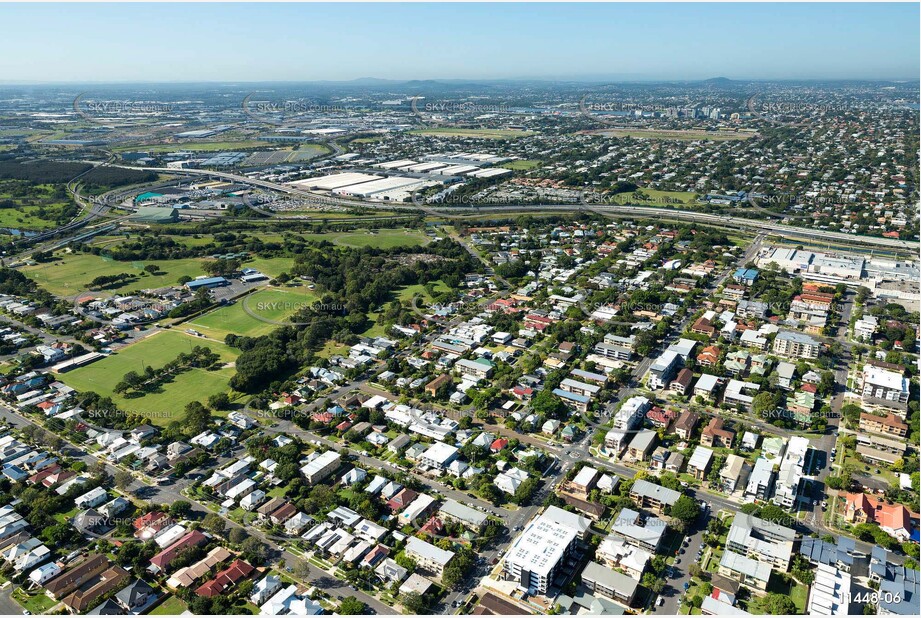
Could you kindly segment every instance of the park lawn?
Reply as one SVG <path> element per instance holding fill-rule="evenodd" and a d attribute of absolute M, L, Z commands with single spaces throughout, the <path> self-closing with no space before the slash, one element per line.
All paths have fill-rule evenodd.
<path fill-rule="evenodd" d="M 214 242 L 213 236 L 207 235 L 200 235 L 197 239 L 195 236 L 183 235 L 169 235 L 168 237 L 177 243 L 187 247 L 197 247 L 206 245 Z"/>
<path fill-rule="evenodd" d="M 279 257 L 269 258 L 253 257 L 246 260 L 244 266 L 247 268 L 253 268 L 272 278 L 279 276 L 282 272 L 289 272 L 294 263 L 294 259 L 287 257 Z"/>
<path fill-rule="evenodd" d="M 331 339 L 326 342 L 326 344 L 316 353 L 318 357 L 327 358 L 336 355 L 347 355 L 350 348 L 347 344 L 343 344 Z"/>
<path fill-rule="evenodd" d="M 367 330 L 361 333 L 361 336 L 373 338 L 378 337 L 386 337 L 390 330 L 390 326 L 376 322 L 379 313 L 369 312 L 367 318 L 372 324 Z"/>
<path fill-rule="evenodd" d="M 6 208 L 0 209 L 0 228 L 6 228 L 35 231 L 49 229 L 56 226 L 55 220 L 48 218 L 43 218 L 37 213 L 42 207 L 37 205 L 33 206 L 18 205 L 14 208 Z M 47 214 L 56 215 L 60 213 L 61 209 L 57 204 L 44 207 Z"/>
<path fill-rule="evenodd" d="M 0 180 L 0 201 L 10 200 L 15 206 L 7 208 L 0 208 L 0 228 L 6 228 L 28 230 L 43 230 L 52 228 L 57 225 L 56 220 L 70 203 L 69 198 L 59 194 L 61 186 L 52 184 L 39 184 L 30 186 L 25 194 L 14 187 L 18 187 L 18 181 L 10 180 Z M 43 211 L 44 216 L 38 212 Z"/>
<path fill-rule="evenodd" d="M 423 284 L 415 284 L 400 288 L 397 293 L 397 298 L 401 301 L 411 301 L 414 297 L 418 295 L 422 296 L 425 302 L 432 302 L 432 296 L 428 294 Z M 435 294 L 438 294 L 450 291 L 450 288 L 440 280 L 432 282 Z"/>
<path fill-rule="evenodd" d="M 428 237 L 421 231 L 405 229 L 382 229 L 380 230 L 365 230 L 354 232 L 343 232 L 331 234 L 318 234 L 306 236 L 310 238 L 327 238 L 335 244 L 350 247 L 370 247 L 382 249 L 404 246 L 420 246 L 428 243 Z"/>
<path fill-rule="evenodd" d="M 269 333 L 283 325 L 292 314 L 316 301 L 318 297 L 303 286 L 294 289 L 269 288 L 257 291 L 237 300 L 232 304 L 222 306 L 195 319 L 187 325 L 209 336 L 221 340 L 228 334 L 233 334 L 254 337 Z M 264 317 L 266 322 L 254 316 Z"/>
<path fill-rule="evenodd" d="M 612 201 L 619 203 L 658 206 L 697 204 L 698 194 L 691 192 L 667 191 L 643 188 L 639 190 L 649 199 L 637 199 L 636 192 L 621 193 L 611 197 Z"/>
<path fill-rule="evenodd" d="M 29 611 L 34 615 L 46 614 L 53 607 L 59 603 L 52 599 L 42 591 L 33 595 L 26 593 L 20 588 L 15 588 L 11 594 L 11 598 L 25 609 Z"/>
<path fill-rule="evenodd" d="M 499 167 L 517 171 L 526 171 L 536 169 L 541 165 L 541 161 L 537 160 L 516 160 L 508 162 L 499 165 Z"/>
<path fill-rule="evenodd" d="M 58 376 L 61 381 L 80 392 L 93 391 L 101 395 L 110 396 L 120 409 L 146 415 L 152 424 L 164 426 L 183 415 L 186 404 L 192 401 L 206 401 L 210 395 L 230 392 L 229 381 L 234 374 L 232 366 L 212 371 L 196 368 L 183 372 L 161 386 L 161 392 L 153 392 L 137 398 L 127 398 L 113 393 L 113 389 L 125 373 L 132 370 L 140 372 L 148 365 L 158 369 L 175 358 L 182 352 L 188 352 L 195 346 L 205 346 L 218 354 L 225 363 L 232 363 L 239 353 L 222 343 L 192 336 L 176 330 L 160 331 L 137 343 L 128 346 L 102 360 Z"/>
<path fill-rule="evenodd" d="M 709 140 L 714 141 L 736 141 L 750 139 L 758 134 L 754 132 L 712 131 L 696 130 L 668 130 L 635 128 L 637 129 L 604 129 L 587 132 L 608 137 L 622 138 L 626 137 L 686 141 Z"/>
<path fill-rule="evenodd" d="M 187 606 L 185 602 L 179 598 L 171 595 L 150 612 L 149 615 L 165 615 L 178 616 L 187 610 Z"/>
<path fill-rule="evenodd" d="M 126 273 L 137 275 L 136 279 L 105 290 L 109 292 L 120 292 L 177 285 L 181 277 L 187 276 L 192 278 L 206 274 L 201 267 L 206 260 L 196 259 L 157 260 L 126 262 L 116 261 L 110 258 L 88 254 L 58 254 L 61 258 L 52 262 L 22 267 L 21 271 L 51 293 L 60 296 L 73 296 L 88 290 L 91 281 L 99 276 Z M 142 270 L 149 264 L 156 264 L 162 270 L 154 276 Z"/>
<path fill-rule="evenodd" d="M 530 131 L 506 129 L 474 129 L 452 128 L 440 128 L 434 127 L 423 129 L 410 131 L 411 134 L 418 135 L 436 137 L 482 138 L 483 139 L 504 139 L 524 137 L 535 134 Z"/>

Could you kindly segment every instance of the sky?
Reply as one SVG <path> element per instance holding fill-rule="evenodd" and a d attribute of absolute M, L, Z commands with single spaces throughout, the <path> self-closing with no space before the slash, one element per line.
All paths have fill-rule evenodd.
<path fill-rule="evenodd" d="M 367 77 L 394 79 L 563 79 L 694 80 L 720 76 L 736 79 L 919 79 L 919 7 L 918 3 L 704 4 L 147 4 L 117 4 L 0 4 L 0 81 L 7 83 L 66 82 L 214 82 L 348 80 Z"/>

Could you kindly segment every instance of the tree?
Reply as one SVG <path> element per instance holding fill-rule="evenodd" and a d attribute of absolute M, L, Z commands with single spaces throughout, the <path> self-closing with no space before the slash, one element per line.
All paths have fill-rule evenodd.
<path fill-rule="evenodd" d="M 420 615 L 425 614 L 428 608 L 428 605 L 423 596 L 416 592 L 410 592 L 401 596 L 401 603 L 410 613 Z"/>
<path fill-rule="evenodd" d="M 658 577 L 654 573 L 648 572 L 643 575 L 641 582 L 643 586 L 657 594 L 661 592 L 664 588 L 665 583 L 664 580 Z"/>
<path fill-rule="evenodd" d="M 250 560 L 260 565 L 264 562 L 268 555 L 268 546 L 254 537 L 248 537 L 241 545 L 242 552 L 252 559 Z"/>
<path fill-rule="evenodd" d="M 177 519 L 185 519 L 191 511 L 191 504 L 188 502 L 183 500 L 179 500 L 172 503 L 169 508 L 169 513 L 172 518 Z"/>
<path fill-rule="evenodd" d="M 227 393 L 218 393 L 211 395 L 208 399 L 208 407 L 214 410 L 225 410 L 229 408 L 231 402 Z"/>
<path fill-rule="evenodd" d="M 670 515 L 674 518 L 678 519 L 686 525 L 690 524 L 696 520 L 700 513 L 700 509 L 698 504 L 693 499 L 685 495 L 681 495 L 675 502 L 671 508 Z"/>
<path fill-rule="evenodd" d="M 299 559 L 295 559 L 288 565 L 291 569 L 291 571 L 296 577 L 301 578 L 307 578 L 310 574 L 310 570 L 307 561 Z"/>
<path fill-rule="evenodd" d="M 114 482 L 117 488 L 123 491 L 127 489 L 130 486 L 134 479 L 134 476 L 129 472 L 122 470 L 120 470 L 115 473 L 114 478 Z"/>
<path fill-rule="evenodd" d="M 211 416 L 209 410 L 198 401 L 192 401 L 187 404 L 185 408 L 185 414 L 183 418 L 183 427 L 186 432 L 191 435 L 198 434 L 206 430 L 210 425 Z"/>
<path fill-rule="evenodd" d="M 107 467 L 105 461 L 100 458 L 96 458 L 93 462 L 90 468 L 90 471 L 93 476 L 98 477 L 105 475 Z"/>
<path fill-rule="evenodd" d="M 247 533 L 243 528 L 239 527 L 234 527 L 230 530 L 228 539 L 230 543 L 235 545 L 239 545 L 248 538 L 249 535 Z"/>
<path fill-rule="evenodd" d="M 343 598 L 339 608 L 338 613 L 342 615 L 350 615 L 365 614 L 367 607 L 365 603 L 352 596 Z"/>
<path fill-rule="evenodd" d="M 215 513 L 207 513 L 201 523 L 204 529 L 213 534 L 221 536 L 226 532 L 227 524 L 223 517 Z"/>
<path fill-rule="evenodd" d="M 776 593 L 768 593 L 761 601 L 760 605 L 764 609 L 766 613 L 774 615 L 791 615 L 796 613 L 796 607 L 794 601 L 789 596 Z"/>

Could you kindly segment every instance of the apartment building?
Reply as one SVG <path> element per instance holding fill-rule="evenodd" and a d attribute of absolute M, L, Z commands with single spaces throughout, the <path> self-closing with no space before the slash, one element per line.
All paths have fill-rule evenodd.
<path fill-rule="evenodd" d="M 805 486 L 804 470 L 809 449 L 809 439 L 799 436 L 794 436 L 789 441 L 780 465 L 772 501 L 776 504 L 788 508 L 793 508 L 803 493 Z"/>
<path fill-rule="evenodd" d="M 758 594 L 762 594 L 766 592 L 771 573 L 770 565 L 732 551 L 727 548 L 724 552 L 720 561 L 718 570 L 719 574 L 738 582 L 752 589 Z"/>
<path fill-rule="evenodd" d="M 699 421 L 700 417 L 696 412 L 685 410 L 678 418 L 674 425 L 674 431 L 682 440 L 686 440 L 690 439 Z"/>
<path fill-rule="evenodd" d="M 675 376 L 682 364 L 681 359 L 677 352 L 670 350 L 666 350 L 651 365 L 648 370 L 647 387 L 653 390 L 664 388 L 668 385 Z"/>
<path fill-rule="evenodd" d="M 659 514 L 663 513 L 665 506 L 671 507 L 682 494 L 678 491 L 654 484 L 644 479 L 636 480 L 630 491 L 630 496 L 640 508 L 651 510 Z"/>
<path fill-rule="evenodd" d="M 777 334 L 774 341 L 773 348 L 774 353 L 785 357 L 799 359 L 817 359 L 821 350 L 821 343 L 808 335 L 802 333 L 791 331 L 782 331 Z"/>
<path fill-rule="evenodd" d="M 740 512 L 735 515 L 727 537 L 726 544 L 727 549 L 767 564 L 781 572 L 786 572 L 791 560 L 796 534 L 794 530 L 770 521 Z"/>
<path fill-rule="evenodd" d="M 620 602 L 628 606 L 633 602 L 639 584 L 637 580 L 592 561 L 590 561 L 583 570 L 581 577 L 583 585 L 594 593 Z"/>
<path fill-rule="evenodd" d="M 491 376 L 494 370 L 494 364 L 488 360 L 483 358 L 479 358 L 475 360 L 461 359 L 456 362 L 454 366 L 462 376 L 468 376 L 477 379 L 485 379 Z"/>
<path fill-rule="evenodd" d="M 888 408 L 898 411 L 904 414 L 907 409 L 907 403 L 909 395 L 909 381 L 902 373 L 866 363 L 863 368 L 862 376 L 863 384 L 861 394 L 863 403 L 869 406 L 876 406 Z"/>
<path fill-rule="evenodd" d="M 341 461 L 341 457 L 338 452 L 331 450 L 323 453 L 310 460 L 301 469 L 302 474 L 310 484 L 314 484 L 322 480 L 339 468 Z"/>
<path fill-rule="evenodd" d="M 697 480 L 701 481 L 705 480 L 710 471 L 714 452 L 710 449 L 701 446 L 697 446 L 690 459 L 687 466 L 687 472 L 693 476 Z"/>
<path fill-rule="evenodd" d="M 722 469 L 719 473 L 720 483 L 722 491 L 729 493 L 734 492 L 740 484 L 745 482 L 746 475 L 749 469 L 743 457 L 733 454 L 729 454 Z"/>
<path fill-rule="evenodd" d="M 701 441 L 701 445 L 708 447 L 720 447 L 731 448 L 735 435 L 735 431 L 724 427 L 725 421 L 721 418 L 714 416 L 702 432 Z"/>
<path fill-rule="evenodd" d="M 405 555 L 416 562 L 417 565 L 423 570 L 431 573 L 437 577 L 441 576 L 445 568 L 453 558 L 455 554 L 451 551 L 441 549 L 433 545 L 414 536 L 407 537 L 405 549 Z"/>
<path fill-rule="evenodd" d="M 905 437 L 908 435 L 909 425 L 896 415 L 891 413 L 884 416 L 868 413 L 861 413 L 859 421 L 859 428 L 862 430 L 885 435 L 899 437 Z"/>
<path fill-rule="evenodd" d="M 750 382 L 746 382 L 734 379 L 731 379 L 727 384 L 722 401 L 728 405 L 741 406 L 746 409 L 750 408 L 754 398 L 754 394 L 761 388 L 758 384 Z"/>
<path fill-rule="evenodd" d="M 598 355 L 608 359 L 624 361 L 629 361 L 632 357 L 633 353 L 631 348 L 624 346 L 606 342 L 599 342 L 593 347 L 593 352 Z"/>
<path fill-rule="evenodd" d="M 568 556 L 572 553 L 577 540 L 587 528 L 587 522 L 584 529 L 579 525 L 574 525 L 570 519 L 571 514 L 560 515 L 561 508 L 549 507 L 546 511 L 530 522 L 514 541 L 508 550 L 503 560 L 503 572 L 506 578 L 516 583 L 517 587 L 532 594 L 545 594 Z"/>

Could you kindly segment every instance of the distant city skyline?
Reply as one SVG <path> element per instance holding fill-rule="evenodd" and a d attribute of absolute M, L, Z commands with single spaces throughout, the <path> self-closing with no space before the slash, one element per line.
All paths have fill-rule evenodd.
<path fill-rule="evenodd" d="M 917 80 L 919 75 L 919 7 L 918 3 L 752 4 L 138 4 L 0 4 L 0 20 L 6 27 L 0 40 L 0 83 L 348 81 L 358 79 L 568 80 L 675 81 L 724 77 L 740 80 Z"/>

